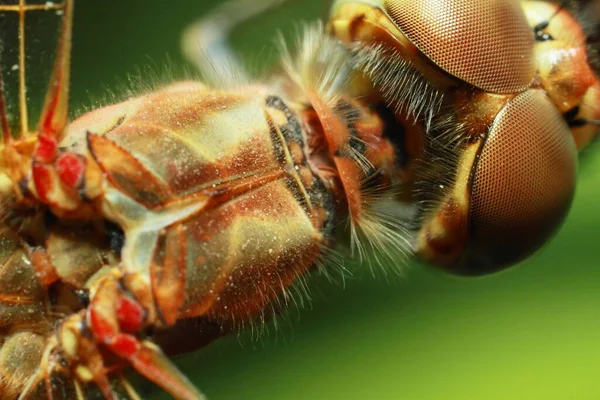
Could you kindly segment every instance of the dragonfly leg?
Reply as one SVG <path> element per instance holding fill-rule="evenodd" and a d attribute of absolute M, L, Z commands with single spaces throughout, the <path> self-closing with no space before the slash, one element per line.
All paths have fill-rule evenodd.
<path fill-rule="evenodd" d="M 207 83 L 225 88 L 239 85 L 239 81 L 248 81 L 248 77 L 239 59 L 230 46 L 229 37 L 232 30 L 242 23 L 252 19 L 268 10 L 281 4 L 288 0 L 227 0 L 188 27 L 182 35 L 181 42 L 183 54 L 201 73 Z"/>
<path fill-rule="evenodd" d="M 96 342 L 129 364 L 143 376 L 152 381 L 178 399 L 203 400 L 204 396 L 188 380 L 169 360 L 158 346 L 149 341 L 140 339 L 140 335 L 148 325 L 153 325 L 155 317 L 151 304 L 142 305 L 130 292 L 124 289 L 117 272 L 114 277 L 108 277 L 91 290 L 94 294 L 91 303 L 86 312 L 86 321 Z M 139 282 L 135 286 L 139 289 L 143 284 Z M 142 295 L 147 302 L 152 300 Z"/>
<path fill-rule="evenodd" d="M 79 154 L 59 149 L 56 138 L 48 135 L 40 135 L 32 156 L 31 165 L 31 172 L 27 178 L 27 187 L 31 195 L 36 199 L 50 206 L 52 211 L 59 216 L 66 214 L 83 217 L 93 212 L 93 207 L 89 202 L 98 196 L 101 191 L 102 174 L 98 166 L 92 161 Z"/>

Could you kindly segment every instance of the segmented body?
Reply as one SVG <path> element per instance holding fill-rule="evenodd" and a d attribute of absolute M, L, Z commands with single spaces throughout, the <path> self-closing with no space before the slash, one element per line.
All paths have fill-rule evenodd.
<path fill-rule="evenodd" d="M 266 89 L 258 87 L 236 93 L 208 89 L 199 83 L 187 82 L 178 84 L 144 97 L 90 113 L 71 124 L 62 146 L 81 154 L 91 154 L 98 163 L 107 179 L 102 209 L 106 217 L 119 225 L 125 231 L 121 262 L 125 273 L 141 273 L 152 285 L 157 306 L 163 316 L 172 315 L 172 295 L 181 296 L 179 317 L 211 316 L 224 324 L 244 321 L 264 311 L 264 307 L 314 264 L 331 233 L 332 196 L 307 160 L 306 133 L 298 119 L 281 99 L 268 95 Z M 178 264 L 185 284 L 185 292 L 169 293 L 160 277 L 169 264 Z"/>

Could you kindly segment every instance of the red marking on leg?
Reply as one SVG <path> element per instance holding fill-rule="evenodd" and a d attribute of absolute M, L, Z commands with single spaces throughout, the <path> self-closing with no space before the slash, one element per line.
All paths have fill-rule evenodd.
<path fill-rule="evenodd" d="M 104 317 L 101 312 L 97 310 L 93 307 L 91 307 L 88 312 L 89 312 L 89 319 L 92 331 L 97 340 L 106 344 L 110 343 L 114 337 L 118 334 L 118 332 L 113 324 Z"/>
<path fill-rule="evenodd" d="M 137 332 L 142 328 L 145 314 L 143 309 L 138 302 L 126 296 L 121 296 L 117 299 L 116 312 L 120 327 L 125 331 L 130 332 Z"/>
<path fill-rule="evenodd" d="M 38 196 L 42 202 L 49 203 L 49 195 L 53 187 L 51 170 L 49 166 L 45 164 L 34 162 L 32 166 L 32 175 L 34 183 Z"/>
<path fill-rule="evenodd" d="M 56 90 L 52 95 L 48 106 L 47 113 L 44 118 L 42 124 L 41 129 L 43 133 L 53 137 L 55 137 L 57 132 L 53 122 L 54 115 L 58 102 L 59 95 L 61 94 L 59 85 L 57 85 Z M 58 77 L 60 82 L 60 75 L 59 77 Z"/>
<path fill-rule="evenodd" d="M 117 355 L 123 358 L 129 359 L 131 357 L 137 352 L 140 346 L 139 342 L 134 336 L 127 334 L 120 334 L 115 337 L 113 342 L 110 346 L 110 349 Z"/>
<path fill-rule="evenodd" d="M 71 153 L 65 153 L 59 157 L 56 163 L 57 171 L 62 182 L 71 188 L 75 188 L 82 181 L 85 170 L 85 165 L 83 160 L 75 154 Z"/>
<path fill-rule="evenodd" d="M 58 145 L 54 137 L 49 136 L 45 135 L 40 135 L 38 139 L 38 143 L 37 147 L 35 151 L 35 159 L 40 162 L 46 163 L 50 163 L 56 158 Z"/>

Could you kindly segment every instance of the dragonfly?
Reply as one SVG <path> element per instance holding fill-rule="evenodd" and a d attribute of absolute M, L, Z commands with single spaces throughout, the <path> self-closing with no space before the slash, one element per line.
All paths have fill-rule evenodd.
<path fill-rule="evenodd" d="M 204 387 L 200 384 L 199 385 L 200 387 Z M 78 4 L 79 4 L 79 3 L 78 2 Z M 75 65 L 76 65 L 76 64 L 75 63 Z"/>

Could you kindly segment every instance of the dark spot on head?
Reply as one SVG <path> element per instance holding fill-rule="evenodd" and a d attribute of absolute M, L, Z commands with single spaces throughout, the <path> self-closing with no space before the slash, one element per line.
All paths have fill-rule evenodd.
<path fill-rule="evenodd" d="M 555 39 L 549 34 L 545 32 L 542 31 L 547 28 L 549 24 L 549 20 L 547 20 L 540 23 L 534 27 L 534 30 L 535 40 L 539 42 L 550 41 Z"/>
<path fill-rule="evenodd" d="M 391 142 L 394 148 L 396 161 L 397 165 L 401 168 L 406 168 L 410 160 L 406 148 L 406 130 L 402 124 L 398 123 L 392 110 L 387 107 L 383 106 L 377 109 L 377 113 L 384 123 L 385 128 L 384 133 L 384 137 Z"/>
<path fill-rule="evenodd" d="M 349 140 L 349 146 L 355 151 L 360 154 L 365 154 L 366 150 L 366 144 L 360 138 L 359 139 L 355 133 L 353 133 Z"/>
<path fill-rule="evenodd" d="M 58 218 L 51 212 L 47 210 L 44 213 L 43 220 L 44 226 L 47 230 L 48 229 L 57 222 Z"/>
<path fill-rule="evenodd" d="M 84 308 L 88 306 L 90 302 L 90 298 L 88 290 L 82 289 L 76 289 L 72 291 L 81 303 Z"/>

